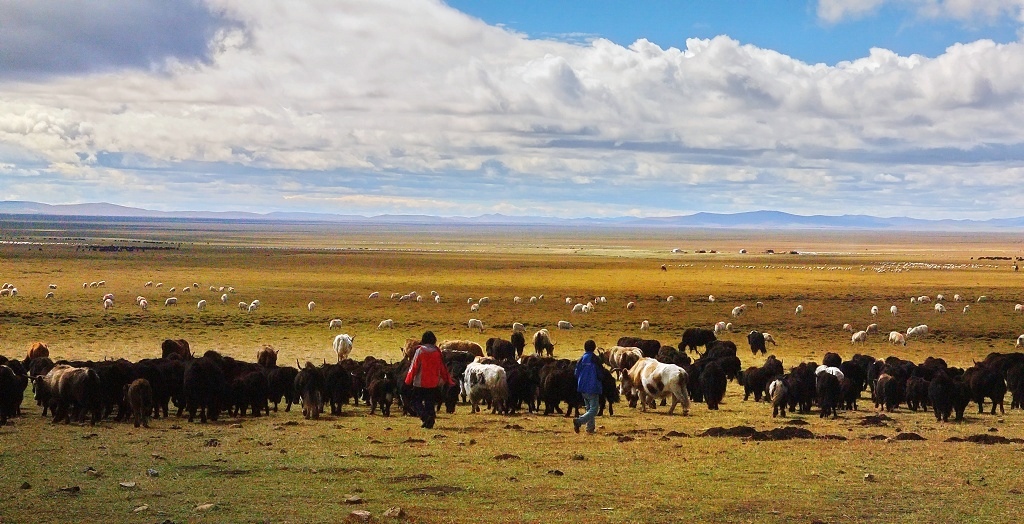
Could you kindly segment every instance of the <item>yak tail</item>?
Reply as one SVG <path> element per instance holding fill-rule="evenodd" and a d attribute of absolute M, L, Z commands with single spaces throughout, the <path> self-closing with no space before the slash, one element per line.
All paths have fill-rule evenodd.
<path fill-rule="evenodd" d="M 298 359 L 296 359 L 296 362 L 297 368 L 302 369 L 302 368 L 301 364 L 300 364 Z"/>

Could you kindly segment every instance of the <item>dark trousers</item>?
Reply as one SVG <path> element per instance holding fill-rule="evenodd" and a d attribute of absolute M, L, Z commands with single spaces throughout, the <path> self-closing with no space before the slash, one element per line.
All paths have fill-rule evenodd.
<path fill-rule="evenodd" d="M 430 429 L 434 426 L 436 415 L 436 407 L 438 395 L 438 388 L 431 388 L 413 387 L 411 398 L 413 411 L 418 414 L 422 422 L 422 427 Z"/>

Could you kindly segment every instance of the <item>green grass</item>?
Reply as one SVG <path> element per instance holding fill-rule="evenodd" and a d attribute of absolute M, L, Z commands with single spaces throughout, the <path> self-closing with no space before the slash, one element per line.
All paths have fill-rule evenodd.
<path fill-rule="evenodd" d="M 1023 277 L 1008 270 L 1009 262 L 971 260 L 978 256 L 1018 254 L 1019 242 L 1012 236 L 703 233 L 488 229 L 449 232 L 295 225 L 260 231 L 255 225 L 207 225 L 191 229 L 174 224 L 84 224 L 62 234 L 87 240 L 123 238 L 183 245 L 180 251 L 101 253 L 51 245 L 0 246 L 0 278 L 19 287 L 18 298 L 0 298 L 0 353 L 19 358 L 35 339 L 47 342 L 55 358 L 152 358 L 165 338 L 187 338 L 198 352 L 213 349 L 250 361 L 263 343 L 278 348 L 283 362 L 333 360 L 328 320 L 339 317 L 355 340 L 354 355 L 395 359 L 404 340 L 431 328 L 442 338 L 507 337 L 512 321 L 553 329 L 557 355 L 574 359 L 588 337 L 605 347 L 624 335 L 639 335 L 640 320 L 651 321 L 650 337 L 674 344 L 685 327 L 732 320 L 744 367 L 764 362 L 746 352 L 744 333 L 752 328 L 773 333 L 780 345 L 771 349 L 789 366 L 833 350 L 848 358 L 855 351 L 882 357 L 895 354 L 918 362 L 931 354 L 965 367 L 992 351 L 1012 351 L 1014 338 L 1024 330 L 1024 316 L 1013 313 Z M 335 522 L 351 512 L 344 495 L 359 494 L 378 521 L 387 507 L 403 506 L 410 522 L 705 522 L 880 521 L 893 522 L 1014 522 L 1024 487 L 1016 466 L 1021 444 L 991 445 L 943 442 L 950 437 L 990 433 L 1011 438 L 1024 438 L 1024 417 L 1017 409 L 1002 416 L 978 415 L 971 405 L 966 423 L 938 425 L 930 414 L 898 411 L 886 427 L 862 426 L 863 417 L 874 412 L 869 402 L 833 421 L 797 415 L 815 435 L 840 435 L 848 439 L 771 442 L 695 436 L 710 427 L 748 425 L 763 430 L 785 425 L 763 404 L 742 401 L 742 388 L 731 382 L 721 412 L 695 404 L 689 417 L 665 416 L 665 408 L 645 414 L 620 406 L 614 417 L 600 418 L 598 436 L 575 435 L 568 420 L 558 416 L 470 414 L 464 405 L 426 432 L 413 418 L 368 416 L 366 407 L 346 407 L 346 415 L 305 422 L 298 411 L 201 425 L 180 419 L 154 420 L 149 431 L 107 421 L 95 426 L 51 425 L 26 398 L 25 416 L 0 429 L 1 522 L 203 522 Z M 927 305 L 910 306 L 909 296 L 938 294 L 992 297 L 963 316 L 959 306 L 940 316 Z M 900 349 L 884 343 L 884 333 L 924 322 L 933 333 Z M 846 321 L 860 328 L 875 320 L 883 333 L 854 348 L 840 326 Z M 3 223 L 6 236 L 32 240 L 56 225 Z M 570 314 L 565 296 L 580 300 L 604 295 L 609 302 L 588 316 Z M 391 302 L 387 294 L 438 290 L 443 304 Z M 200 283 L 175 309 L 162 307 L 167 287 Z M 894 262 L 940 264 L 934 269 L 876 272 Z M 867 440 L 874 435 L 893 436 L 902 430 L 926 437 L 922 442 Z M 253 314 L 239 312 L 235 304 L 257 298 L 265 305 Z M 237 288 L 226 307 L 209 285 Z M 828 252 L 822 255 L 762 255 L 768 249 Z M 546 294 L 538 305 L 514 305 L 511 297 Z M 105 313 L 99 299 L 105 291 L 117 294 L 117 307 Z M 482 335 L 465 327 L 469 317 L 481 318 L 489 329 Z M 479 313 L 471 313 L 465 298 L 491 297 Z M 153 304 L 146 313 L 132 305 L 139 293 Z M 396 330 L 375 330 L 382 318 L 395 318 Z M 746 302 L 747 314 L 729 319 L 731 308 Z M 82 289 L 82 282 L 107 280 L 104 289 Z M 573 331 L 554 331 L 557 320 L 573 321 Z M 55 299 L 43 299 L 49 283 L 58 284 Z M 424 494 L 416 488 L 451 489 L 449 494 Z M 204 313 L 194 307 L 201 297 L 211 303 Z M 895 321 L 887 314 L 890 303 L 901 309 Z M 872 304 L 883 310 L 876 320 L 867 312 Z M 161 289 L 143 287 L 147 280 L 165 283 Z M 718 254 L 695 255 L 695 249 L 718 249 Z M 216 506 L 205 513 L 193 509 L 206 502 Z M 83 472 L 90 465 L 100 473 L 98 479 Z M 131 491 L 118 486 L 121 481 L 137 482 Z M 304 305 L 312 299 L 319 305 L 311 314 Z M 793 315 L 796 304 L 804 304 L 804 316 Z M 78 485 L 76 496 L 58 490 Z M 674 246 L 690 253 L 669 255 Z M 385 298 L 367 300 L 373 290 Z M 690 437 L 666 437 L 673 430 Z"/>

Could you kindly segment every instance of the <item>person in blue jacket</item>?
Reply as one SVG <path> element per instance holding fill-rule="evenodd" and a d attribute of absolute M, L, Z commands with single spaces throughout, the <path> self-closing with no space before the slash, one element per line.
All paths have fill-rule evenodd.
<path fill-rule="evenodd" d="M 588 434 L 595 434 L 595 418 L 598 412 L 600 395 L 602 391 L 602 386 L 598 376 L 598 368 L 601 364 L 595 354 L 596 345 L 593 340 L 587 340 L 584 345 L 584 353 L 575 367 L 575 376 L 577 380 L 577 390 L 582 395 L 587 411 L 581 416 L 573 420 L 574 432 L 579 433 L 580 427 L 586 424 Z"/>

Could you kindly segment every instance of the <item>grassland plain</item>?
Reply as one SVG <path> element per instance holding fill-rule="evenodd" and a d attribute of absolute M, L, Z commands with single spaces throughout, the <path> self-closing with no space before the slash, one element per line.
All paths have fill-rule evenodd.
<path fill-rule="evenodd" d="M 773 333 L 780 345 L 771 349 L 789 366 L 831 351 L 920 359 L 935 355 L 963 367 L 993 351 L 1013 351 L 1013 341 L 1024 329 L 1024 315 L 1014 313 L 1014 303 L 1023 302 L 1022 275 L 1011 271 L 1009 261 L 978 258 L 1021 255 L 1020 237 L 1008 235 L 583 230 L 487 227 L 440 230 L 418 226 L 359 227 L 316 224 L 181 223 L 170 221 L 78 222 L 21 219 L 1 222 L 0 279 L 18 286 L 17 298 L 0 298 L 0 355 L 21 356 L 32 341 L 45 340 L 55 357 L 86 359 L 152 357 L 164 338 L 187 338 L 198 352 L 212 349 L 250 361 L 263 343 L 278 348 L 283 362 L 331 360 L 329 319 L 342 318 L 344 332 L 355 335 L 354 355 L 396 359 L 403 340 L 433 328 L 440 338 L 507 337 L 512 322 L 553 329 L 557 356 L 575 358 L 588 337 L 607 347 L 622 335 L 638 335 L 642 319 L 652 324 L 646 336 L 674 344 L 685 327 L 731 320 L 735 329 L 723 337 L 746 347 L 744 334 L 752 328 Z M 343 415 L 308 422 L 295 412 L 193 425 L 176 418 L 156 420 L 148 431 L 106 421 L 96 426 L 51 425 L 27 397 L 24 417 L 0 429 L 0 522 L 325 522 L 341 520 L 355 507 L 370 510 L 380 522 L 385 508 L 402 506 L 409 522 L 664 522 L 681 520 L 727 522 L 1014 522 L 1024 493 L 1024 446 L 944 442 L 948 438 L 985 434 L 1024 439 L 1024 412 L 980 416 L 973 404 L 964 423 L 938 425 L 930 414 L 901 410 L 879 425 L 864 425 L 873 408 L 867 399 L 835 420 L 820 420 L 815 414 L 773 420 L 766 405 L 742 400 L 742 388 L 732 383 L 720 412 L 694 404 L 688 417 L 619 407 L 592 438 L 574 434 L 568 421 L 558 416 L 470 414 L 464 405 L 453 415 L 442 414 L 434 431 L 423 431 L 412 418 L 368 416 L 366 407 L 349 406 Z M 696 436 L 711 427 L 785 428 L 794 419 L 816 435 L 846 438 L 779 441 Z M 903 347 L 885 344 L 885 332 L 928 323 L 932 333 Z M 840 326 L 847 322 L 861 328 L 876 321 L 882 333 L 855 347 Z M 564 298 L 583 301 L 599 296 L 609 300 L 589 315 L 571 314 Z M 412 291 L 440 293 L 443 302 L 399 303 L 387 295 Z M 949 313 L 937 314 L 930 305 L 910 305 L 909 296 L 946 294 Z M 170 250 L 103 252 L 82 249 L 81 244 L 164 247 Z M 966 296 L 973 309 L 966 315 L 950 300 L 954 293 Z M 236 288 L 226 306 L 208 286 Z M 252 314 L 239 311 L 237 303 L 256 299 L 264 305 Z M 472 314 L 466 299 L 484 296 L 492 301 Z M 484 335 L 465 327 L 470 316 L 484 320 Z M 103 310 L 100 298 L 109 291 L 117 296 L 114 309 Z M 513 303 L 512 297 L 546 296 L 536 305 Z M 925 441 L 897 441 L 890 437 L 917 432 Z M 133 305 L 138 294 L 151 300 L 148 312 Z M 395 319 L 395 330 L 375 329 L 384 317 Z M 765 360 L 740 351 L 745 367 Z M 557 320 L 570 320 L 576 329 L 556 332 Z M 345 505 L 347 494 L 362 496 L 363 505 Z M 747 303 L 745 315 L 732 319 L 730 309 Z M 161 305 L 168 295 L 180 298 L 176 308 Z M 102 280 L 105 288 L 83 288 L 82 283 Z M 49 284 L 57 284 L 54 299 L 44 299 Z M 206 312 L 196 310 L 200 298 L 211 303 Z"/>

